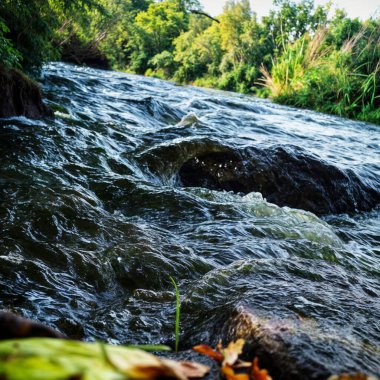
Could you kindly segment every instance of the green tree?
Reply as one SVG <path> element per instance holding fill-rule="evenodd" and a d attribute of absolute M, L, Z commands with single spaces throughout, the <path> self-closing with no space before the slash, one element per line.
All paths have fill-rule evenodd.
<path fill-rule="evenodd" d="M 352 19 L 348 18 L 346 12 L 340 9 L 338 9 L 330 23 L 329 34 L 327 38 L 327 43 L 334 46 L 339 49 L 341 48 L 346 41 L 350 39 L 354 36 L 360 31 L 362 27 L 362 23 L 358 18 Z"/>
<path fill-rule="evenodd" d="M 12 43 L 9 39 L 4 36 L 9 33 L 9 29 L 5 23 L 0 18 L 0 64 L 1 64 L 8 68 L 19 67 L 20 63 L 21 56 L 19 52 L 14 48 Z"/>
<path fill-rule="evenodd" d="M 149 7 L 147 11 L 138 13 L 136 17 L 134 31 L 130 42 L 136 50 L 132 53 L 130 66 L 133 70 L 139 73 L 143 73 L 149 67 L 148 63 L 155 55 L 160 53 L 165 50 L 169 51 L 173 51 L 173 40 L 186 30 L 188 25 L 188 16 L 183 7 L 184 5 L 182 1 L 172 0 L 168 0 L 157 3 L 152 3 Z"/>
<path fill-rule="evenodd" d="M 97 9 L 92 9 L 88 18 L 90 21 L 90 25 L 82 22 L 71 24 L 71 33 L 75 33 L 83 45 L 90 45 L 95 43 L 99 50 L 104 53 L 113 68 L 122 70 L 126 69 L 128 65 L 135 48 L 130 42 L 133 38 L 135 29 L 134 25 L 136 16 L 141 12 L 145 12 L 153 2 L 153 0 L 99 0 L 102 7 L 101 12 Z"/>
<path fill-rule="evenodd" d="M 189 31 L 181 34 L 174 42 L 175 49 L 174 56 L 174 60 L 179 65 L 174 77 L 177 81 L 184 82 L 191 82 L 198 78 L 206 76 L 215 76 L 219 75 L 219 67 L 223 54 L 221 44 L 220 28 L 218 24 L 214 23 L 209 19 L 201 16 L 193 15 L 190 22 L 191 27 Z"/>
<path fill-rule="evenodd" d="M 242 0 L 238 1 L 230 0 L 226 3 L 223 14 L 220 16 L 221 24 L 220 28 L 221 32 L 222 47 L 224 51 L 224 55 L 220 67 L 222 76 L 219 82 L 219 87 L 224 89 L 244 92 L 248 92 L 255 82 L 259 71 L 259 65 L 256 61 L 255 54 L 261 44 L 260 37 L 260 28 L 258 24 L 256 16 L 252 11 L 248 0 Z"/>
<path fill-rule="evenodd" d="M 39 68 L 43 62 L 59 58 L 59 52 L 52 43 L 56 30 L 59 26 L 59 19 L 63 14 L 69 17 L 74 17 L 78 14 L 83 14 L 86 9 L 99 6 L 96 0 L 83 0 L 79 1 L 71 0 L 30 0 L 26 2 L 21 0 L 3 0 L 0 4 L 0 17 L 6 28 L 2 27 L 2 35 L 10 42 L 13 50 L 18 52 L 18 61 L 24 69 L 29 70 Z"/>
<path fill-rule="evenodd" d="M 221 22 L 220 26 L 221 32 L 222 49 L 226 52 L 224 59 L 226 64 L 230 63 L 234 66 L 244 61 L 245 55 L 244 43 L 242 43 L 241 38 L 242 34 L 245 32 L 247 25 L 251 20 L 252 15 L 249 0 L 244 0 L 238 1 L 232 0 L 228 0 L 225 6 L 223 14 L 220 16 Z"/>
<path fill-rule="evenodd" d="M 267 30 L 270 36 L 273 50 L 277 52 L 283 50 L 288 42 L 294 42 L 306 33 L 313 33 L 321 27 L 327 24 L 327 20 L 328 12 L 330 8 L 330 3 L 325 7 L 319 6 L 315 7 L 313 0 L 302 0 L 301 2 L 297 3 L 291 0 L 274 0 L 275 9 L 271 11 L 269 15 L 263 18 L 263 23 Z"/>

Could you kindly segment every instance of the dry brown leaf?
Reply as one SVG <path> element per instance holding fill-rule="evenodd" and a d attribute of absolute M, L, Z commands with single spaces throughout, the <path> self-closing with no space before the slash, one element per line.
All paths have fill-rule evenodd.
<path fill-rule="evenodd" d="M 194 378 L 202 378 L 210 372 L 210 368 L 208 366 L 204 365 L 194 362 L 187 361 L 183 361 L 178 363 L 180 366 L 182 371 L 185 375 L 186 376 L 191 379 Z"/>
<path fill-rule="evenodd" d="M 187 380 L 190 378 L 203 378 L 210 370 L 210 368 L 201 364 L 193 362 L 179 362 L 167 359 L 162 359 L 138 350 L 135 350 L 133 357 L 134 362 L 131 362 L 132 355 L 130 355 L 129 362 L 126 362 L 125 358 L 114 353 L 107 356 L 111 364 L 121 372 L 129 374 L 133 378 L 149 380 L 163 377 L 166 378 L 175 378 L 179 380 Z"/>
<path fill-rule="evenodd" d="M 193 350 L 199 353 L 207 356 L 219 362 L 222 362 L 224 358 L 224 356 L 219 352 L 211 348 L 210 346 L 206 345 L 199 345 L 193 347 Z"/>
<path fill-rule="evenodd" d="M 252 379 L 255 380 L 272 380 L 272 379 L 269 375 L 267 370 L 265 369 L 260 369 L 258 363 L 258 358 L 256 357 L 253 362 L 252 369 Z"/>
<path fill-rule="evenodd" d="M 183 379 L 202 378 L 210 372 L 210 367 L 194 362 L 186 361 L 178 362 L 173 360 L 169 360 L 163 359 L 162 361 L 164 365 L 168 368 L 177 379 Z M 166 375 L 170 375 L 168 372 Z"/>
<path fill-rule="evenodd" d="M 227 365 L 223 365 L 221 370 L 224 377 L 228 380 L 249 380 L 249 375 L 246 373 L 236 374 L 234 370 L 231 365 L 225 364 Z"/>
<path fill-rule="evenodd" d="M 236 369 L 250 368 L 252 367 L 252 363 L 250 362 L 243 361 L 239 360 L 233 367 Z"/>
<path fill-rule="evenodd" d="M 222 366 L 228 365 L 233 366 L 236 362 L 238 359 L 239 355 L 243 352 L 243 348 L 245 344 L 245 340 L 243 339 L 239 339 L 235 342 L 232 342 L 222 351 L 224 358 Z"/>
<path fill-rule="evenodd" d="M 379 379 L 373 376 L 368 376 L 364 374 L 360 373 L 355 373 L 357 374 L 344 374 L 331 376 L 328 380 L 379 380 Z"/>

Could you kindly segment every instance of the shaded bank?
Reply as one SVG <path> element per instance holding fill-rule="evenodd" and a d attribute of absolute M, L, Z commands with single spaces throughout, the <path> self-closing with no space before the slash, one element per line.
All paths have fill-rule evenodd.
<path fill-rule="evenodd" d="M 89 43 L 85 44 L 80 41 L 76 35 L 74 35 L 65 42 L 61 47 L 61 60 L 64 62 L 87 66 L 99 69 L 107 70 L 111 68 L 110 62 L 105 55 L 99 48 L 96 43 Z"/>
<path fill-rule="evenodd" d="M 20 72 L 16 70 L 7 69 L 0 66 L 0 117 L 24 116 L 33 119 L 38 119 L 47 116 L 53 116 L 53 112 L 42 100 L 41 91 L 37 83 L 28 78 Z"/>

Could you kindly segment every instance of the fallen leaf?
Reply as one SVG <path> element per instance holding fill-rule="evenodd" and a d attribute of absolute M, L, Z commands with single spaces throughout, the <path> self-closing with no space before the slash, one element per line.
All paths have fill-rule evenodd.
<path fill-rule="evenodd" d="M 197 378 L 202 378 L 210 372 L 210 367 L 197 363 L 189 361 L 183 361 L 179 362 L 172 360 L 162 360 L 164 364 L 172 369 L 176 373 L 178 377 L 183 376 L 190 379 Z"/>
<path fill-rule="evenodd" d="M 243 361 L 239 360 L 238 362 L 234 364 L 233 368 L 237 369 L 250 368 L 252 367 L 252 363 L 250 362 Z"/>
<path fill-rule="evenodd" d="M 223 365 L 221 370 L 224 377 L 228 380 L 249 380 L 249 375 L 246 373 L 242 373 L 236 374 L 232 366 L 231 366 L 227 364 L 225 365 Z"/>
<path fill-rule="evenodd" d="M 235 364 L 238 359 L 239 355 L 242 354 L 244 345 L 245 345 L 245 340 L 243 339 L 239 339 L 235 342 L 231 342 L 222 352 L 224 359 L 222 365 L 223 366 L 227 365 L 227 364 L 231 366 Z"/>
<path fill-rule="evenodd" d="M 374 376 L 368 376 L 365 374 L 361 373 L 358 373 L 354 374 L 344 374 L 331 376 L 328 380 L 380 380 L 376 377 Z"/>
<path fill-rule="evenodd" d="M 224 356 L 219 352 L 211 348 L 210 346 L 206 345 L 198 345 L 193 347 L 193 350 L 199 353 L 207 356 L 219 362 L 222 362 L 224 358 Z"/>
<path fill-rule="evenodd" d="M 255 380 L 272 380 L 272 379 L 269 375 L 267 370 L 265 369 L 260 369 L 258 363 L 258 358 L 256 357 L 253 362 L 252 369 L 252 379 Z"/>
<path fill-rule="evenodd" d="M 76 379 L 87 380 L 119 380 L 126 379 L 153 380 L 159 377 L 168 377 L 180 380 L 196 377 L 202 377 L 209 371 L 208 367 L 194 363 L 184 363 L 161 359 L 149 353 L 138 349 L 112 345 L 55 339 L 38 338 L 11 340 L 0 342 L 0 377 L 9 380 L 39 380 L 43 379 L 48 380 Z"/>

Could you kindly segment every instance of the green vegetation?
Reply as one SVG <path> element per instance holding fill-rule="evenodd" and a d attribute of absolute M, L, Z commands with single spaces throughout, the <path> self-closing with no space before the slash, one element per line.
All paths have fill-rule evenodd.
<path fill-rule="evenodd" d="M 338 48 L 333 48 L 329 42 L 332 37 L 330 29 L 320 29 L 313 35 L 306 34 L 293 43 L 286 46 L 282 55 L 276 58 L 270 73 L 263 68 L 264 82 L 277 102 L 304 108 L 311 108 L 319 111 L 376 123 L 380 124 L 380 33 L 379 24 L 374 22 L 368 22 L 361 26 L 360 30 L 347 40 Z"/>
<path fill-rule="evenodd" d="M 88 18 L 87 12 L 91 9 L 100 8 L 95 0 L 30 0 L 26 2 L 19 0 L 2 0 L 0 4 L 0 45 L 1 63 L 8 65 L 8 67 L 21 67 L 25 70 L 30 71 L 40 68 L 43 63 L 60 57 L 59 50 L 54 42 L 55 38 L 60 34 L 60 29 L 62 20 L 71 18 L 82 19 Z"/>
<path fill-rule="evenodd" d="M 175 281 L 171 276 L 170 279 L 173 285 L 175 290 L 176 300 L 176 310 L 175 329 L 175 352 L 178 352 L 179 342 L 179 338 L 180 318 L 180 296 L 179 292 L 178 287 Z"/>
<path fill-rule="evenodd" d="M 129 379 L 152 380 L 159 378 L 186 379 L 191 375 L 196 378 L 203 378 L 210 368 L 193 362 L 184 364 L 173 360 L 165 360 L 137 348 L 110 345 L 103 343 L 90 343 L 60 339 L 38 338 L 29 338 L 26 339 L 0 341 L 0 378 L 11 380 L 39 380 L 43 379 L 50 380 L 68 380 L 72 379 L 93 380 L 125 380 Z"/>
<path fill-rule="evenodd" d="M 7 25 L 0 18 L 0 61 L 4 66 L 9 67 L 19 67 L 20 54 L 13 46 L 11 41 L 4 36 L 10 31 Z"/>
<path fill-rule="evenodd" d="M 39 69 L 44 62 L 56 59 L 70 51 L 70 59 L 75 62 L 86 62 L 85 58 L 101 56 L 115 69 L 198 85 L 271 97 L 277 102 L 372 122 L 380 124 L 380 19 L 363 21 L 348 18 L 344 12 L 338 9 L 331 17 L 330 7 L 315 6 L 312 0 L 302 0 L 297 3 L 291 0 L 275 0 L 274 8 L 269 15 L 259 20 L 247 0 L 228 0 L 223 12 L 218 18 L 218 22 L 195 12 L 201 10 L 198 0 L 80 0 L 33 0 L 26 2 L 18 0 L 3 0 L 0 5 L 0 62 L 7 67 L 18 67 L 28 71 Z"/>

